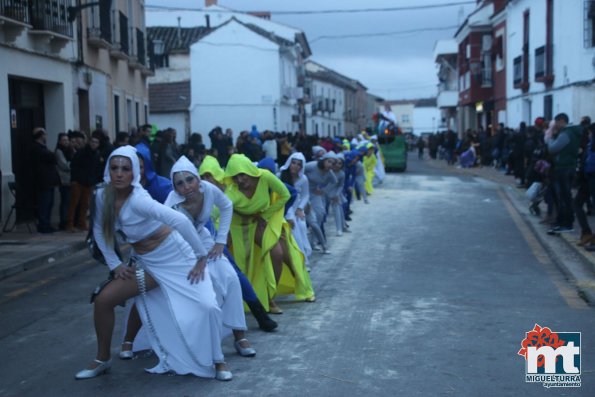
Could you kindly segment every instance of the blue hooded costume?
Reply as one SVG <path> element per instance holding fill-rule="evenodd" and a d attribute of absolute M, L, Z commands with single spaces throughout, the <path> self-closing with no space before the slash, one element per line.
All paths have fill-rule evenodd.
<path fill-rule="evenodd" d="M 154 170 L 152 162 L 150 148 L 145 142 L 142 141 L 136 145 L 137 153 L 144 159 L 144 172 L 146 181 L 146 185 L 144 187 L 149 193 L 153 199 L 163 204 L 169 194 L 173 189 L 171 181 L 167 178 L 158 175 Z"/>

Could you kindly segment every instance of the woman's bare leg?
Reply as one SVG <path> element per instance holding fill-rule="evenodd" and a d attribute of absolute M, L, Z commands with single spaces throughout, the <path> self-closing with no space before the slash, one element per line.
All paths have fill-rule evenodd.
<path fill-rule="evenodd" d="M 278 241 L 273 247 L 270 252 L 271 259 L 275 276 L 276 284 L 278 285 L 280 280 L 283 268 L 283 264 L 284 254 L 280 241 Z"/>
<path fill-rule="evenodd" d="M 139 294 L 136 278 L 126 279 L 115 279 L 107 285 L 95 299 L 94 312 L 94 320 L 98 346 L 96 359 L 102 361 L 106 361 L 110 359 L 110 350 L 115 318 L 114 311 L 115 306 Z M 145 273 L 146 285 L 147 290 L 154 288 L 158 285 L 153 278 L 147 273 Z M 99 364 L 94 362 L 90 368 L 93 368 Z"/>
<path fill-rule="evenodd" d="M 271 260 L 275 276 L 276 284 L 278 285 L 282 273 L 283 259 L 283 252 L 279 240 L 272 248 L 269 253 L 271 257 Z M 262 241 L 265 228 L 263 225 L 259 225 L 256 229 L 255 236 L 255 242 L 262 248 Z M 282 313 L 282 311 L 278 308 L 273 300 L 273 297 L 269 297 L 269 310 L 272 312 Z"/>
<path fill-rule="evenodd" d="M 142 326 L 142 324 L 138 310 L 135 304 L 133 304 L 132 308 L 131 308 L 127 322 L 127 326 L 123 344 L 121 350 L 126 352 L 133 349 L 132 343 L 135 339 L 139 331 Z"/>

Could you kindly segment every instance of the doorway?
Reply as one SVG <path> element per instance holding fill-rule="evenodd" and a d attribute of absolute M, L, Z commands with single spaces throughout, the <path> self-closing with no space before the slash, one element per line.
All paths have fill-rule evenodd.
<path fill-rule="evenodd" d="M 78 97 L 79 119 L 79 126 L 80 130 L 89 135 L 91 131 L 90 126 L 89 103 L 89 95 L 87 90 L 79 89 L 78 92 Z"/>
<path fill-rule="evenodd" d="M 31 152 L 33 143 L 32 134 L 33 129 L 37 127 L 45 127 L 44 100 L 44 89 L 43 84 L 33 81 L 14 78 L 9 78 L 9 110 L 11 114 L 11 142 L 12 166 L 15 177 L 17 196 L 17 205 L 16 218 L 19 223 L 33 220 L 35 216 L 35 187 L 32 181 L 36 179 L 31 164 Z"/>

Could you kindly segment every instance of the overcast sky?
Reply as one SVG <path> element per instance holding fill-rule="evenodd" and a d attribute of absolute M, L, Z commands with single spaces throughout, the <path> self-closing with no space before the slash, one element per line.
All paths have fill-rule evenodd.
<path fill-rule="evenodd" d="M 462 0 L 218 0 L 219 5 L 239 11 L 272 11 L 271 20 L 302 29 L 308 38 L 313 54 L 311 59 L 359 81 L 368 87 L 369 92 L 387 99 L 406 99 L 436 96 L 436 67 L 433 61 L 433 46 L 438 39 L 452 38 L 457 28 L 390 35 L 383 33 L 458 26 L 473 9 L 475 5 L 469 4 L 428 9 L 374 12 L 294 15 L 276 15 L 274 11 L 284 11 L 370 9 L 440 4 L 458 3 Z M 173 6 L 198 9 L 204 8 L 204 0 L 146 0 L 147 12 L 151 12 L 150 6 Z M 376 34 L 380 35 L 368 37 L 326 39 L 321 36 Z M 183 17 L 183 11 L 175 11 Z"/>

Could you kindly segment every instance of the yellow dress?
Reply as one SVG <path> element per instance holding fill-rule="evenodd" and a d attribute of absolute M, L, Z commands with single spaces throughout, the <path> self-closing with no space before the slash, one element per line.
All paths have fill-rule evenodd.
<path fill-rule="evenodd" d="M 284 218 L 285 204 L 291 195 L 281 180 L 267 170 L 259 169 L 244 155 L 235 154 L 230 157 L 225 173 L 225 179 L 228 186 L 225 193 L 233 203 L 234 209 L 230 231 L 231 241 L 229 248 L 233 255 L 239 268 L 249 279 L 260 301 L 268 312 L 270 300 L 277 294 L 282 295 L 294 294 L 297 301 L 315 297 L 309 275 L 305 267 L 304 257 L 291 233 L 291 228 Z M 285 238 L 292 263 L 284 263 L 280 283 L 276 285 L 270 251 L 281 238 Z M 259 178 L 254 195 L 250 198 L 245 196 L 231 178 L 240 173 Z M 262 217 L 267 223 L 262 240 L 262 247 L 258 246 L 255 241 L 257 222 L 255 215 Z"/>
<path fill-rule="evenodd" d="M 363 159 L 363 163 L 366 179 L 365 186 L 366 192 L 370 195 L 373 191 L 373 187 L 372 182 L 375 175 L 375 170 L 377 159 L 375 154 L 369 155 L 366 154 Z"/>

